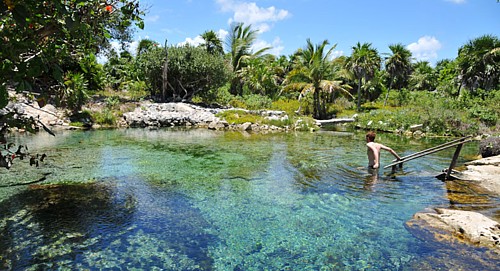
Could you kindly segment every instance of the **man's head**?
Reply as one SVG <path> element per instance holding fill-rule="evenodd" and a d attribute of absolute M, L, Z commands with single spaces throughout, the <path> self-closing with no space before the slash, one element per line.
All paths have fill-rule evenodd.
<path fill-rule="evenodd" d="M 366 134 L 366 138 L 367 142 L 373 142 L 375 141 L 376 133 L 372 131 L 370 131 Z"/>

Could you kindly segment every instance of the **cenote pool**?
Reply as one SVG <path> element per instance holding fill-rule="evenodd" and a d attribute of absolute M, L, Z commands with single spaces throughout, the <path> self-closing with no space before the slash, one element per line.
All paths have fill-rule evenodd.
<path fill-rule="evenodd" d="M 454 197 L 448 184 L 433 177 L 449 165 L 454 150 L 444 151 L 407 163 L 401 171 L 391 174 L 389 170 L 381 170 L 378 177 L 372 177 L 366 170 L 366 150 L 363 133 L 326 131 L 314 133 L 245 134 L 238 132 L 221 132 L 202 129 L 174 130 L 125 129 L 113 130 L 59 132 L 55 138 L 43 133 L 15 137 L 15 143 L 27 143 L 32 153 L 45 153 L 49 156 L 38 168 L 30 167 L 26 161 L 17 161 L 10 171 L 0 167 L 0 269 L 4 270 L 437 270 L 495 270 L 500 261 L 488 251 L 458 244 L 438 243 L 422 238 L 405 227 L 405 223 L 417 212 L 429 207 L 476 209 L 485 212 L 497 212 L 498 200 L 482 195 Z M 413 140 L 380 133 L 376 141 L 390 145 L 402 156 L 443 143 L 444 139 Z M 477 153 L 477 143 L 470 143 L 463 148 L 459 165 Z M 382 153 L 382 164 L 387 165 L 393 157 L 388 153 Z"/>

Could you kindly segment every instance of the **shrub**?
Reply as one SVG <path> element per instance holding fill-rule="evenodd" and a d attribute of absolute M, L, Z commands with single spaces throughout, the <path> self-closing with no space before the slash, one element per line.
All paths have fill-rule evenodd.
<path fill-rule="evenodd" d="M 489 126 L 495 126 L 497 122 L 498 118 L 498 116 L 496 112 L 492 108 L 488 108 L 480 105 L 475 105 L 468 109 L 469 115 L 472 118 L 476 118 L 478 119 L 485 124 Z"/>
<path fill-rule="evenodd" d="M 233 124 L 242 124 L 247 122 L 256 123 L 262 123 L 264 119 L 262 116 L 255 115 L 250 113 L 243 110 L 226 110 L 217 114 L 217 117 L 225 119 L 228 123 Z"/>
<path fill-rule="evenodd" d="M 292 116 L 296 114 L 295 112 L 299 107 L 300 105 L 298 100 L 296 99 L 279 99 L 279 100 L 272 102 L 271 107 L 269 107 L 273 110 L 277 110 L 286 112 L 289 116 Z"/>
<path fill-rule="evenodd" d="M 247 95 L 243 96 L 243 102 L 245 105 L 247 109 L 251 110 L 266 109 L 270 108 L 272 104 L 272 100 L 268 97 L 257 94 L 249 94 L 251 95 Z"/>
<path fill-rule="evenodd" d="M 103 125 L 110 125 L 112 126 L 116 124 L 116 117 L 112 110 L 108 109 L 110 108 L 106 108 L 101 111 L 103 112 L 94 112 L 92 117 L 95 123 Z"/>

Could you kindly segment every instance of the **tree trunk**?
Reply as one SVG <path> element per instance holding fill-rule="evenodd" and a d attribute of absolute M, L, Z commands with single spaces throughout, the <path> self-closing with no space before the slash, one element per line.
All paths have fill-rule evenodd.
<path fill-rule="evenodd" d="M 358 95 L 357 104 L 357 109 L 358 113 L 360 111 L 361 103 L 361 90 L 362 78 L 360 77 L 359 79 L 357 91 L 357 97 Z"/>
<path fill-rule="evenodd" d="M 166 100 L 166 94 L 168 86 L 168 56 L 167 39 L 165 42 L 165 53 L 166 53 L 164 66 L 163 69 L 163 80 L 161 98 L 161 102 L 163 102 L 163 104 Z"/>
<path fill-rule="evenodd" d="M 314 96 L 313 94 L 314 100 L 314 118 L 318 118 L 322 117 L 320 115 L 321 109 L 319 93 L 319 89 L 316 88 L 314 91 Z"/>
<path fill-rule="evenodd" d="M 392 87 L 393 82 L 394 78 L 391 78 L 388 90 L 387 91 L 386 96 L 384 101 L 384 105 L 385 107 L 388 99 L 388 97 L 389 93 Z"/>

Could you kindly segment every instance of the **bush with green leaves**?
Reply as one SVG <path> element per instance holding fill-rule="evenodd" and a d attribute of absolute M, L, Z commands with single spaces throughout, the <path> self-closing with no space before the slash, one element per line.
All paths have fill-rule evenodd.
<path fill-rule="evenodd" d="M 66 78 L 64 82 L 65 88 L 62 88 L 59 96 L 59 100 L 61 104 L 65 105 L 70 109 L 76 112 L 81 109 L 82 105 L 87 101 L 89 97 L 88 90 L 88 81 L 82 73 L 76 73 L 68 72 L 65 77 Z"/>
<path fill-rule="evenodd" d="M 133 68 L 137 73 L 137 77 L 132 79 L 140 81 L 146 82 L 146 89 L 150 94 L 155 95 L 161 93 L 163 82 L 163 67 L 165 63 L 166 52 L 165 48 L 157 46 L 151 46 L 141 52 L 141 54 L 137 56 L 134 63 Z"/>
<path fill-rule="evenodd" d="M 23 0 L 25 1 L 0 1 L 0 22 L 3 40 L 0 55 L 1 62 L 0 69 L 0 106 L 5 106 L 5 97 L 6 85 L 15 86 L 17 91 L 37 91 L 46 96 L 51 96 L 52 86 L 64 84 L 64 74 L 69 71 L 91 75 L 95 73 L 91 69 L 94 65 L 87 65 L 85 58 L 92 62 L 92 55 L 109 46 L 111 39 L 130 41 L 132 36 L 131 31 L 134 21 L 141 29 L 144 25 L 141 17 L 143 13 L 137 0 L 118 0 L 110 2 L 103 0 L 90 0 L 84 1 L 78 0 L 56 1 Z M 99 84 L 96 73 L 94 78 L 87 78 L 91 88 Z"/>
<path fill-rule="evenodd" d="M 142 53 L 136 60 L 136 68 L 143 72 L 138 75 L 139 79 L 149 83 L 150 90 L 153 95 L 161 93 L 163 86 L 163 69 L 165 62 L 165 57 L 168 52 L 168 70 L 167 74 L 168 86 L 166 90 L 166 98 L 170 101 L 190 100 L 195 96 L 203 98 L 205 94 L 212 95 L 211 90 L 217 89 L 225 84 L 228 78 L 228 70 L 222 56 L 208 53 L 203 47 L 195 47 L 187 45 L 178 47 L 173 46 L 166 48 L 154 47 Z"/>
<path fill-rule="evenodd" d="M 270 97 L 257 94 L 248 94 L 250 95 L 245 95 L 242 97 L 245 108 L 250 110 L 267 109 L 271 107 L 272 103 L 272 101 Z"/>

